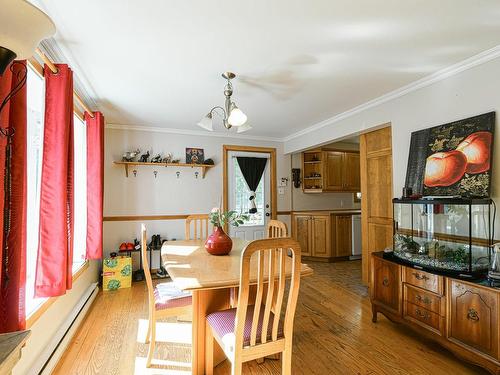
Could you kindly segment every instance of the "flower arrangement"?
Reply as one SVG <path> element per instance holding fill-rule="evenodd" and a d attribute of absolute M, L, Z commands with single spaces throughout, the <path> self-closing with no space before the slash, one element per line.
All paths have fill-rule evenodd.
<path fill-rule="evenodd" d="M 216 227 L 222 227 L 227 224 L 237 227 L 241 225 L 246 221 L 249 220 L 249 216 L 244 214 L 239 213 L 233 210 L 227 211 L 223 211 L 218 207 L 212 209 L 211 213 L 209 215 L 210 222 Z"/>

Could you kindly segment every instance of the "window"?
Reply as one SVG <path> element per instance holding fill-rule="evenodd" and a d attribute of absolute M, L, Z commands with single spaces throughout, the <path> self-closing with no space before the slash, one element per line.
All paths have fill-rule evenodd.
<path fill-rule="evenodd" d="M 241 213 L 248 213 L 250 206 L 250 199 L 249 201 L 250 192 L 237 162 L 233 162 L 234 170 L 235 185 L 234 194 L 235 210 Z M 243 226 L 251 226 L 264 225 L 265 221 L 264 214 L 264 175 L 263 175 L 257 188 L 255 202 L 256 200 L 257 213 L 249 215 L 249 220 Z"/>
<path fill-rule="evenodd" d="M 27 82 L 27 188 L 27 248 L 26 281 L 26 317 L 36 311 L 48 298 L 34 298 L 34 290 L 38 244 L 41 176 L 42 167 L 44 119 L 44 108 L 45 86 L 43 77 L 30 67 L 28 71 Z M 86 127 L 83 121 L 75 115 L 74 120 L 74 219 L 74 234 L 73 275 L 85 263 L 87 218 L 86 209 L 87 198 L 86 179 Z"/>

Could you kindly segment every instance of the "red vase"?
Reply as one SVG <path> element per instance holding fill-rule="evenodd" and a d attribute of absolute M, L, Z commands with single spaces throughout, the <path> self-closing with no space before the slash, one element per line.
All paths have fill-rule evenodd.
<path fill-rule="evenodd" d="M 232 249 L 232 241 L 230 237 L 225 233 L 222 227 L 215 227 L 213 232 L 207 239 L 205 243 L 205 250 L 212 255 L 226 255 L 230 253 Z"/>

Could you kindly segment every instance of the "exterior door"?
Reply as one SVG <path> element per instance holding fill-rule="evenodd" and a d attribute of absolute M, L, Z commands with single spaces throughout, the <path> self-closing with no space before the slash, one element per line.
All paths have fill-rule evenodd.
<path fill-rule="evenodd" d="M 229 227 L 229 236 L 236 237 L 251 241 L 252 240 L 266 238 L 265 231 L 267 223 L 271 215 L 270 202 L 270 185 L 271 181 L 270 174 L 270 154 L 264 153 L 256 153 L 240 151 L 230 151 L 228 154 L 228 209 L 247 214 L 251 206 L 249 198 L 250 192 L 238 164 L 236 157 L 240 156 L 264 158 L 268 159 L 265 169 L 256 192 L 255 202 L 256 200 L 257 213 L 249 215 L 251 219 L 240 227 Z"/>
<path fill-rule="evenodd" d="M 381 251 L 388 247 L 392 247 L 393 223 L 392 200 L 393 196 L 392 187 L 392 145 L 391 128 L 387 127 L 360 136 L 361 197 L 362 223 L 362 268 L 363 282 L 368 284 L 370 277 L 370 254 L 377 251 Z"/>

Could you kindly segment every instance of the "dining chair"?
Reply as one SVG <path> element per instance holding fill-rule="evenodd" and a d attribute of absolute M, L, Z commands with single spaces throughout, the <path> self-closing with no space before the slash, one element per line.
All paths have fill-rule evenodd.
<path fill-rule="evenodd" d="M 150 367 L 155 348 L 156 330 L 156 322 L 158 320 L 174 316 L 186 315 L 190 313 L 192 304 L 192 296 L 188 293 L 182 291 L 176 288 L 172 282 L 166 283 L 160 283 L 153 286 L 147 255 L 147 238 L 146 227 L 142 223 L 141 232 L 141 256 L 148 292 L 149 316 L 148 329 L 146 337 L 146 343 L 149 342 L 149 346 L 146 364 L 146 367 Z"/>
<path fill-rule="evenodd" d="M 282 374 L 287 375 L 291 373 L 293 324 L 300 283 L 301 252 L 299 244 L 291 238 L 277 238 L 257 240 L 248 244 L 242 253 L 240 263 L 240 275 L 238 304 L 236 308 L 229 309 L 212 313 L 206 317 L 206 363 L 205 374 L 213 375 L 213 362 L 214 338 L 218 343 L 231 363 L 232 369 L 232 375 L 238 375 L 242 373 L 242 363 L 274 354 L 281 353 L 282 363 Z M 286 280 L 286 262 L 291 260 L 287 256 L 288 249 L 292 252 L 291 263 L 291 279 L 283 318 L 282 313 Z M 249 306 L 250 283 L 257 281 L 255 304 Z M 250 260 L 255 253 L 254 261 Z"/>
<path fill-rule="evenodd" d="M 277 220 L 269 220 L 266 229 L 267 238 L 274 238 L 287 237 L 287 227 L 285 223 L 281 221 Z"/>
<path fill-rule="evenodd" d="M 198 240 L 204 240 L 208 237 L 209 233 L 208 234 L 209 228 L 209 214 L 193 214 L 195 215 L 190 215 L 186 218 L 185 227 L 185 239 L 187 240 L 191 239 Z M 193 237 L 191 237 L 191 223 L 193 223 Z"/>

